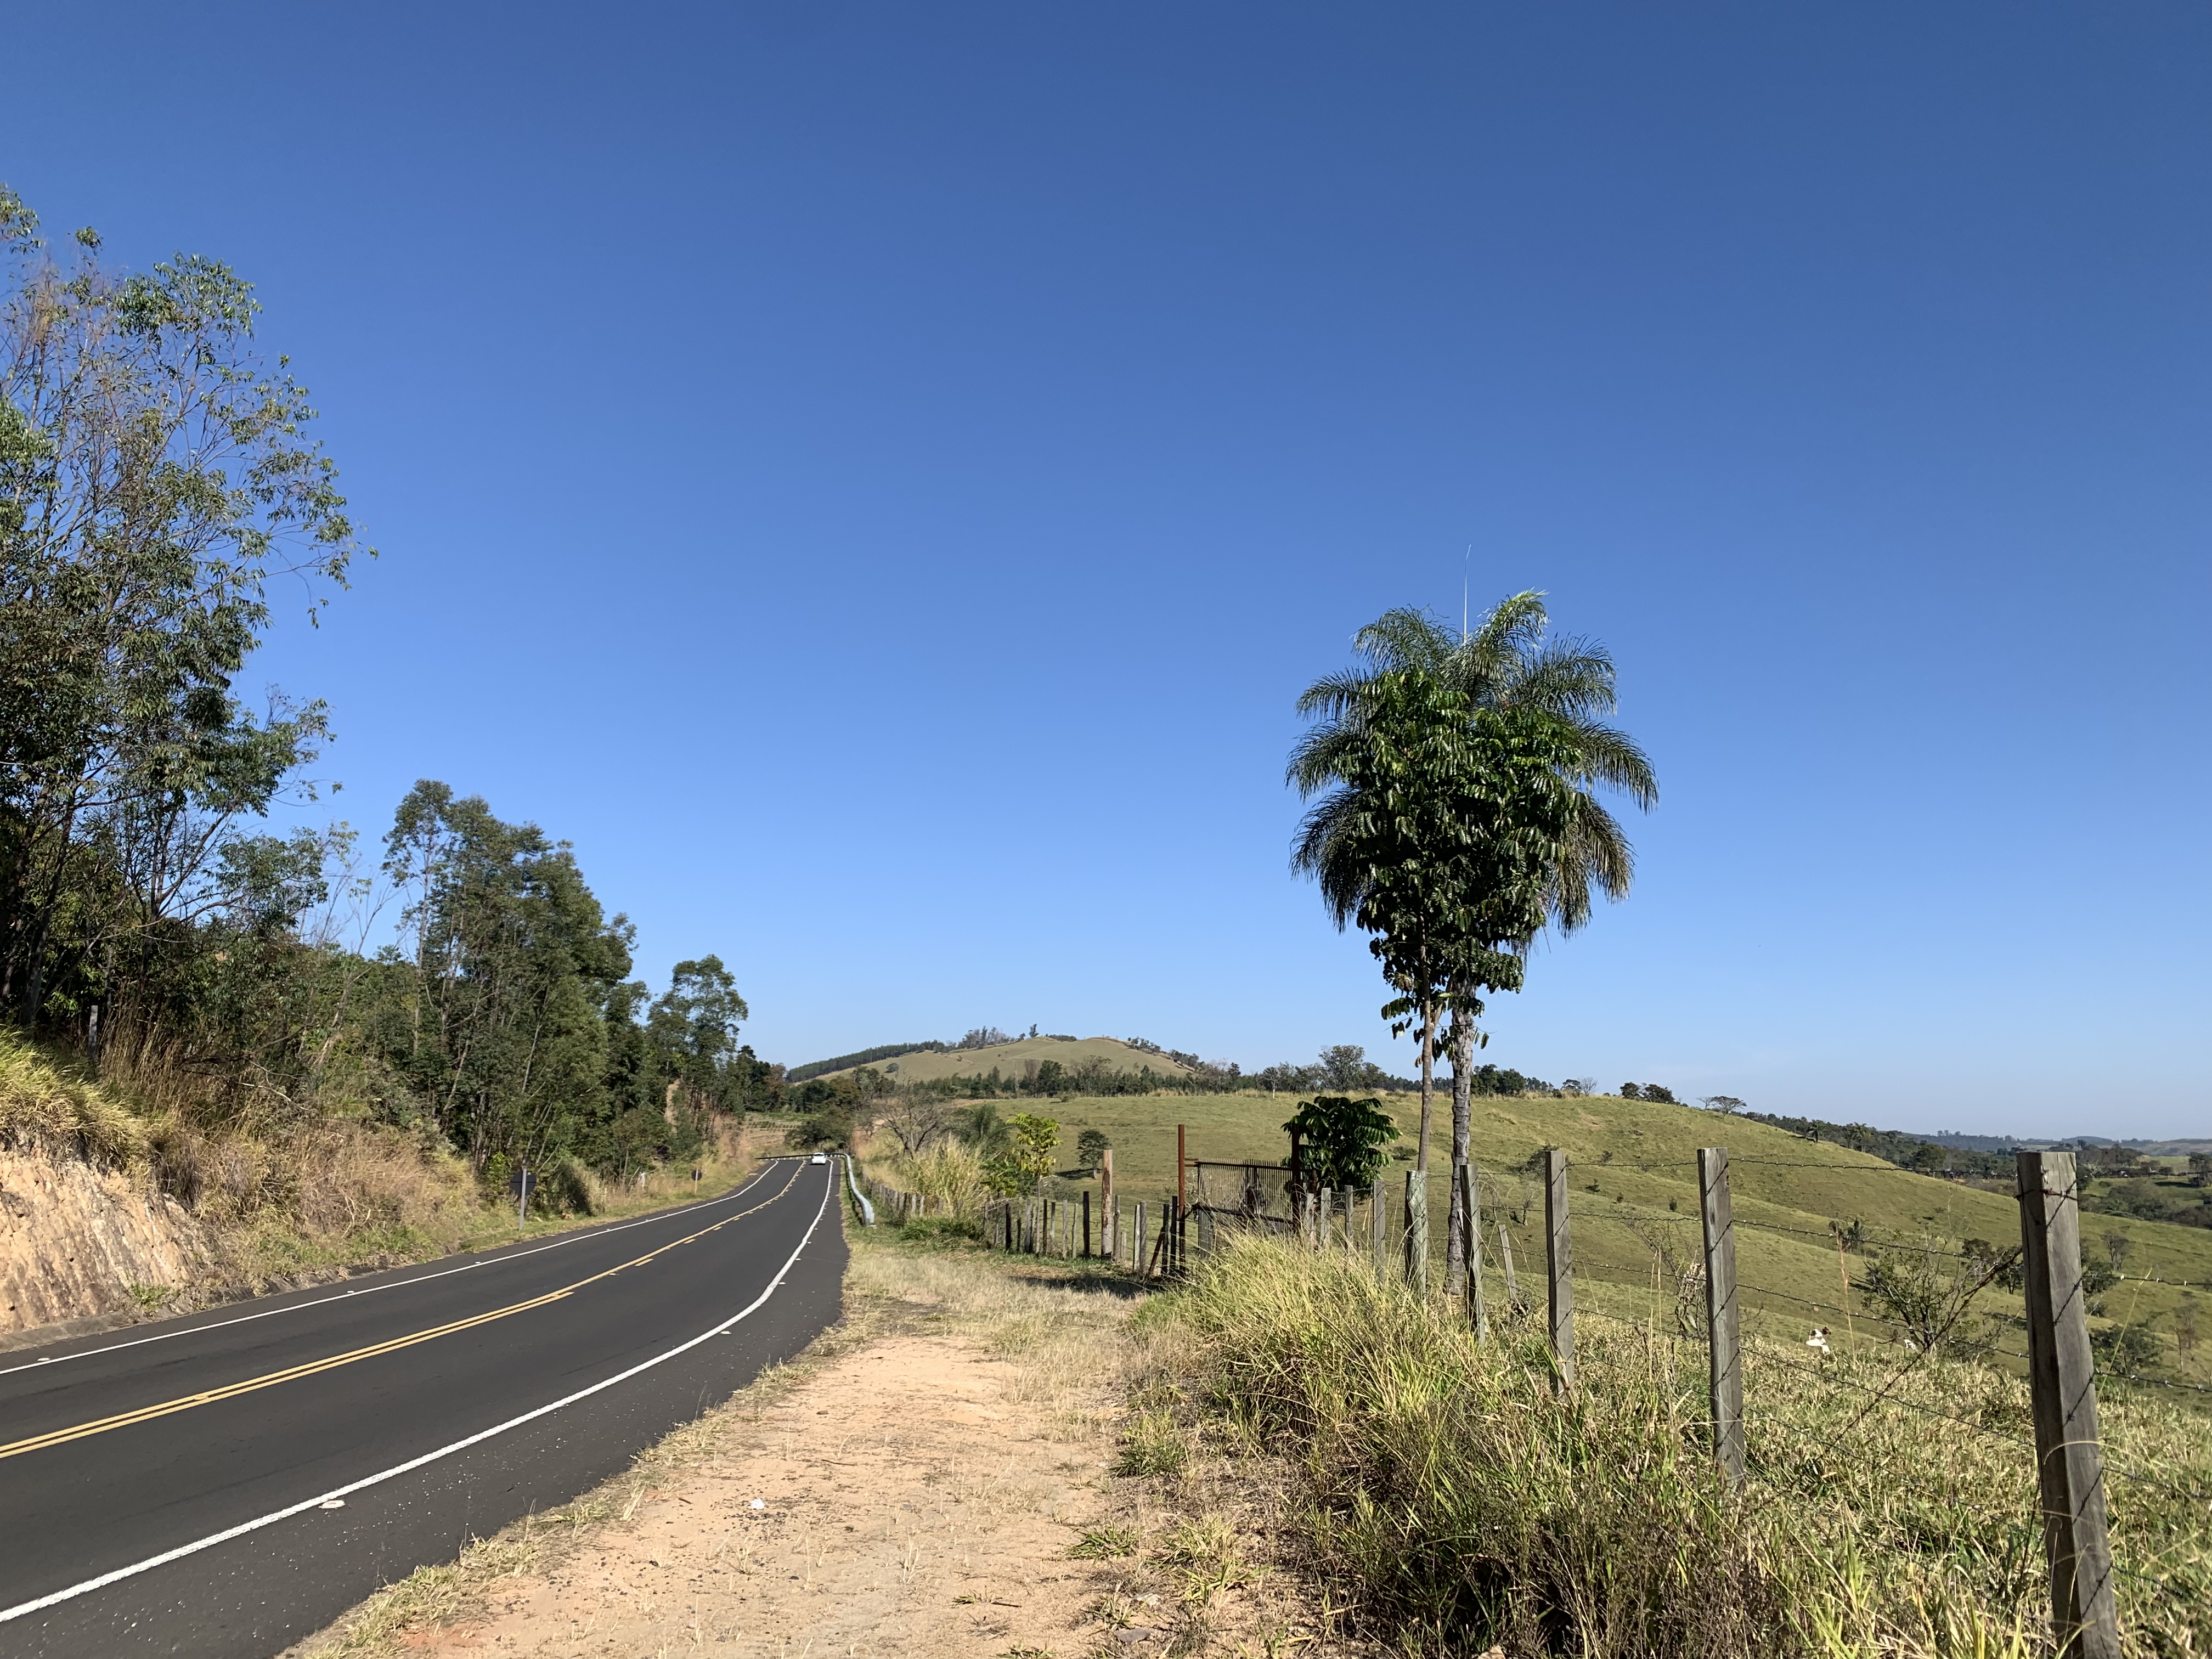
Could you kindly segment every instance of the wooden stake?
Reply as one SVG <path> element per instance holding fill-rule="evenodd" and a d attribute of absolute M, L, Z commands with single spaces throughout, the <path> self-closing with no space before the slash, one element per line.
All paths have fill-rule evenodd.
<path fill-rule="evenodd" d="M 1143 1200 L 1138 1200 L 1134 1206 L 1133 1236 L 1131 1242 L 1130 1267 L 1133 1273 L 1143 1273 L 1146 1265 L 1143 1259 L 1143 1252 L 1146 1247 L 1146 1207 Z"/>
<path fill-rule="evenodd" d="M 1388 1218 L 1387 1189 L 1384 1179 L 1379 1175 L 1372 1184 L 1370 1200 L 1370 1251 L 1372 1269 L 1379 1278 L 1388 1271 Z"/>
<path fill-rule="evenodd" d="M 1725 1147 L 1705 1147 L 1698 1150 L 1708 1320 L 1709 1375 L 1714 1455 L 1733 1486 L 1744 1478 L 1746 1452 L 1743 1426 L 1739 1313 L 1727 1153 Z"/>
<path fill-rule="evenodd" d="M 1119 1263 L 1118 1217 L 1114 1182 L 1114 1155 L 1110 1146 L 1103 1153 L 1101 1164 L 1102 1255 L 1110 1262 Z"/>
<path fill-rule="evenodd" d="M 1574 1382 L 1573 1298 L 1569 1225 L 1569 1196 L 1566 1156 L 1558 1148 L 1547 1148 L 1544 1154 L 1546 1176 L 1547 1262 L 1550 1339 L 1561 1388 L 1571 1390 Z"/>
<path fill-rule="evenodd" d="M 1405 1246 L 1405 1275 L 1418 1294 L 1425 1294 L 1428 1286 L 1428 1255 L 1429 1239 L 1426 1171 L 1418 1169 L 1407 1174 Z"/>
<path fill-rule="evenodd" d="M 2078 1183 L 2074 1154 L 2063 1152 L 2017 1153 L 2031 1384 L 2043 1521 L 2051 1593 L 2053 1635 L 2063 1659 L 2118 1659 L 2121 1653 L 2106 1520 L 2100 1433 L 2081 1267 Z"/>
<path fill-rule="evenodd" d="M 1406 1223 L 1404 1231 L 1404 1274 L 1418 1293 L 1425 1293 L 1427 1287 L 1427 1249 L 1428 1241 L 1425 1172 L 1413 1170 L 1406 1175 Z"/>
<path fill-rule="evenodd" d="M 1086 1188 L 1082 1196 L 1082 1221 L 1083 1226 L 1082 1255 L 1085 1259 L 1090 1259 L 1091 1255 L 1092 1225 L 1091 1221 L 1091 1200 L 1090 1193 Z"/>
<path fill-rule="evenodd" d="M 1505 1223 L 1501 1219 L 1497 1225 L 1497 1233 L 1500 1243 L 1502 1262 L 1509 1297 L 1509 1312 L 1516 1312 L 1521 1305 L 1510 1239 Z"/>

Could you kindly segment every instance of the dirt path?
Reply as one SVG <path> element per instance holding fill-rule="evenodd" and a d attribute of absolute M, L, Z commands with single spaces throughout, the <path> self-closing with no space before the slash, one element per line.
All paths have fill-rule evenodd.
<path fill-rule="evenodd" d="M 1082 1564 L 1067 1559 L 1071 1526 L 1097 1509 L 1105 1468 L 1096 1433 L 1066 1438 L 1012 1395 L 1018 1368 L 951 1335 L 889 1337 L 837 1360 L 763 1413 L 708 1465 L 641 1500 L 627 1522 L 605 1527 L 550 1570 L 496 1584 L 489 1620 L 412 1637 L 408 1645 L 429 1654 L 568 1656 L 704 1652 L 736 1655 L 967 1655 L 1023 1648 L 1069 1650 L 1073 1626 L 1095 1593 Z"/>
<path fill-rule="evenodd" d="M 1129 1302 L 1103 1285 L 1030 1278 L 925 1254 L 859 1248 L 848 1281 L 848 1324 L 793 1370 L 765 1379 L 643 1458 L 638 1468 L 568 1509 L 471 1547 L 457 1563 L 418 1572 L 293 1651 L 293 1659 L 384 1659 L 400 1654 L 468 1656 L 1070 1656 L 1100 1647 L 1162 1653 L 1168 1615 L 1133 1559 L 1073 1559 L 1070 1546 L 1136 1496 L 1109 1474 L 1121 1408 L 1118 1356 Z"/>

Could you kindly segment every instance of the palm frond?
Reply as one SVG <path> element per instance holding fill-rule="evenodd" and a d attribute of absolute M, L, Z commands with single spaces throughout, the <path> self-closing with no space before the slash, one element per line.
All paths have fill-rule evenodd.
<path fill-rule="evenodd" d="M 1344 671 L 1322 677 L 1300 695 L 1294 708 L 1301 718 L 1340 719 L 1360 706 L 1371 677 L 1354 671 Z"/>
<path fill-rule="evenodd" d="M 1359 630 L 1354 637 L 1354 647 L 1378 670 L 1412 669 L 1440 673 L 1457 645 L 1443 620 L 1431 612 L 1413 607 L 1398 607 Z"/>

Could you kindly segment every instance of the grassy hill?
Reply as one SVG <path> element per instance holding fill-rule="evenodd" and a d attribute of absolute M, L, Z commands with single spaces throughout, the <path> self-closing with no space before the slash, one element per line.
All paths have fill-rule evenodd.
<path fill-rule="evenodd" d="M 876 1068 L 902 1083 L 933 1081 L 948 1077 L 986 1075 L 995 1066 L 1002 1077 L 1021 1079 L 1029 1065 L 1054 1060 L 1070 1071 L 1096 1060 L 1112 1071 L 1133 1073 L 1146 1066 L 1159 1076 L 1186 1075 L 1188 1069 L 1164 1054 L 1138 1048 L 1121 1040 L 1104 1036 L 1077 1039 L 1040 1036 L 973 1048 L 916 1052 L 876 1063 Z"/>
<path fill-rule="evenodd" d="M 1526 1282 L 1542 1255 L 1542 1188 L 1517 1170 L 1545 1145 L 1559 1145 L 1570 1156 L 1578 1297 L 1608 1310 L 1640 1318 L 1672 1316 L 1673 1294 L 1661 1256 L 1693 1264 L 1700 1249 L 1695 1155 L 1701 1145 L 1729 1148 L 1739 1263 L 1748 1326 L 1768 1334 L 1803 1336 L 1813 1325 L 1831 1326 L 1840 1346 L 1847 1322 L 1832 1222 L 1862 1224 L 1871 1243 L 2018 1243 L 2018 1206 L 2009 1196 L 1905 1171 L 1865 1154 L 1691 1108 L 1611 1097 L 1477 1097 L 1474 1104 L 1473 1152 L 1486 1180 L 1485 1205 L 1501 1204 Z M 1103 1131 L 1115 1148 L 1118 1187 L 1124 1200 L 1154 1199 L 1174 1188 L 1176 1122 L 1185 1124 L 1193 1159 L 1278 1164 L 1287 1149 L 1280 1125 L 1296 1106 L 1293 1097 L 1243 1094 L 1069 1099 L 1046 1109 L 1062 1123 L 1065 1148 L 1085 1128 Z M 2101 1260 L 2112 1237 L 2126 1240 L 2125 1279 L 2106 1297 L 2108 1319 L 2153 1327 L 2172 1376 L 2206 1376 L 2206 1351 L 2180 1355 L 2172 1334 L 2185 1283 L 2196 1285 L 2201 1315 L 2212 1325 L 2212 1231 L 2094 1214 L 2084 1218 L 2087 1249 Z M 1436 1250 L 1443 1250 L 1449 1102 L 1438 1097 L 1430 1200 Z M 1850 1326 L 1862 1345 L 1885 1333 L 1856 1291 L 1850 1298 Z M 1418 1098 L 1395 1095 L 1385 1103 L 1410 1139 L 1418 1121 Z M 1987 1291 L 1978 1307 L 2000 1317 L 2019 1315 L 2020 1297 Z M 1407 1162 L 1390 1166 L 1393 1212 L 1401 1202 Z M 1850 1277 L 1863 1277 L 1864 1259 L 1854 1257 Z M 2000 1346 L 2022 1346 L 2017 1328 Z"/>

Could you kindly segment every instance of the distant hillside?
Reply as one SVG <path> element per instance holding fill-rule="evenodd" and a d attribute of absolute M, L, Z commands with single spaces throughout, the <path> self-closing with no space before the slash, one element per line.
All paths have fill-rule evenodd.
<path fill-rule="evenodd" d="M 948 1045 L 932 1040 L 915 1042 L 885 1044 L 792 1068 L 786 1074 L 787 1082 L 797 1083 L 909 1054 L 943 1049 Z"/>
<path fill-rule="evenodd" d="M 1697 1147 L 1717 1143 L 1729 1148 L 1741 1296 L 1758 1330 L 1802 1338 L 1812 1325 L 1893 1334 L 1862 1291 L 1870 1258 L 1893 1245 L 1917 1257 L 1923 1239 L 2006 1244 L 2019 1238 L 2018 1203 L 2008 1194 L 1907 1170 L 1870 1154 L 1739 1115 L 1612 1097 L 1497 1097 L 1474 1102 L 1473 1148 L 1480 1174 L 1490 1246 L 1502 1221 L 1511 1237 L 1524 1291 L 1542 1250 L 1543 1188 L 1528 1171 L 1530 1157 L 1547 1144 L 1569 1152 L 1577 1300 L 1587 1291 L 1597 1305 L 1670 1328 L 1695 1315 L 1689 1287 L 1700 1249 Z M 1100 1130 L 1115 1148 L 1121 1201 L 1158 1201 L 1176 1188 L 1176 1125 L 1186 1124 L 1191 1159 L 1277 1165 L 1289 1150 L 1282 1127 L 1294 1098 L 1237 1093 L 1079 1098 L 1028 1107 L 1058 1120 L 1066 1158 L 1084 1130 Z M 2183 1353 L 2174 1339 L 2190 1285 L 2212 1285 L 2212 1231 L 2129 1215 L 2085 1215 L 2084 1244 L 2093 1261 L 2119 1264 L 2128 1278 L 2092 1310 L 2150 1330 L 2172 1376 L 2212 1385 L 2212 1364 L 2199 1347 Z M 1430 1190 L 1433 1249 L 1443 1252 L 1450 1112 L 1448 1097 L 1436 1114 Z M 1384 1104 L 1408 1138 L 1393 1150 L 1409 1154 L 1419 1103 L 1399 1094 Z M 1400 1213 L 1409 1163 L 1395 1156 L 1386 1176 L 1394 1213 Z M 1990 1291 L 1990 1308 L 2019 1319 L 2017 1297 Z M 1242 1176 L 1231 1170 L 1190 1177 L 1239 1189 Z M 1832 1225 L 1858 1240 L 1842 1264 Z M 1058 1191 L 1097 1188 L 1065 1169 Z M 2002 1338 L 2008 1353 L 2021 1343 L 2015 1323 Z M 1855 1285 L 1846 1302 L 1838 1279 L 1847 1270 Z"/>
<path fill-rule="evenodd" d="M 853 1057 L 817 1072 L 810 1067 L 790 1074 L 795 1081 L 870 1064 L 901 1083 L 927 1082 L 958 1076 L 982 1076 L 996 1068 L 1002 1078 L 1018 1079 L 1029 1074 L 1028 1069 L 1052 1060 L 1069 1073 L 1094 1061 L 1110 1071 L 1133 1073 L 1147 1066 L 1160 1077 L 1194 1075 L 1190 1069 L 1166 1054 L 1137 1047 L 1123 1040 L 1103 1036 L 1084 1038 L 1036 1036 L 971 1048 L 950 1048 L 939 1044 L 901 1053 L 894 1048 L 871 1052 L 890 1057 L 878 1060 Z"/>

